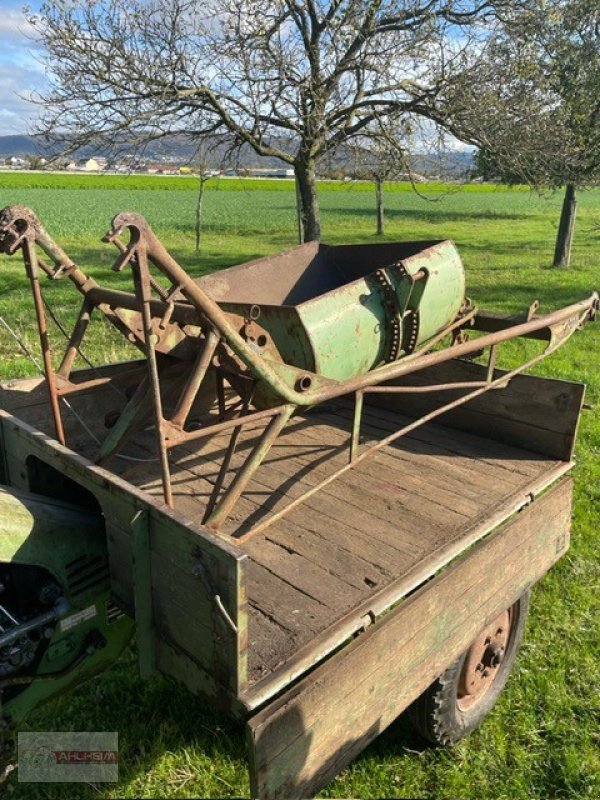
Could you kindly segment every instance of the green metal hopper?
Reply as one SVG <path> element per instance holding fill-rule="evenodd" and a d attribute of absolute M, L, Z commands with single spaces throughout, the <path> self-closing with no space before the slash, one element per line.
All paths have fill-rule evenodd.
<path fill-rule="evenodd" d="M 255 346 L 259 354 L 268 349 L 269 337 L 284 363 L 336 380 L 344 380 L 364 374 L 380 364 L 396 360 L 431 338 L 455 319 L 464 302 L 465 280 L 462 263 L 454 243 L 444 240 L 361 245 L 332 246 L 316 243 L 309 243 L 273 256 L 252 261 L 200 279 L 196 282 L 225 312 L 256 323 Z"/>

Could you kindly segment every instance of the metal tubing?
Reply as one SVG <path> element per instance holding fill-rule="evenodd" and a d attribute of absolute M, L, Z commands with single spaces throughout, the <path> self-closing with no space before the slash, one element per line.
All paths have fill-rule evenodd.
<path fill-rule="evenodd" d="M 224 482 L 225 476 L 227 473 L 236 449 L 238 439 L 241 432 L 242 426 L 238 424 L 232 431 L 226 452 L 220 467 L 218 476 L 208 501 L 206 509 L 201 523 L 205 524 L 210 517 L 216 504 Z"/>
<path fill-rule="evenodd" d="M 360 433 L 364 394 L 362 390 L 360 390 L 355 393 L 355 400 L 353 422 L 353 427 L 351 436 L 350 453 L 350 463 L 354 462 L 358 453 L 358 449 L 360 440 Z"/>
<path fill-rule="evenodd" d="M 88 295 L 95 305 L 105 304 L 109 306 L 138 312 L 138 305 L 134 295 L 125 291 L 96 286 L 88 291 Z M 200 326 L 203 320 L 202 316 L 194 306 L 189 303 L 170 301 L 173 305 L 171 320 L 184 325 L 193 325 Z M 150 304 L 153 316 L 159 318 L 163 318 L 169 308 L 170 303 L 152 297 Z"/>
<path fill-rule="evenodd" d="M 152 392 L 156 431 L 156 437 L 159 453 L 164 501 L 169 507 L 173 508 L 173 501 L 167 450 L 164 433 L 164 418 L 160 390 L 160 384 L 153 339 L 152 317 L 149 304 L 151 296 L 147 258 L 144 245 L 140 244 L 136 249 L 136 263 L 134 267 L 134 274 L 136 282 L 136 288 L 139 298 L 148 368 L 148 378 Z"/>
<path fill-rule="evenodd" d="M 212 328 L 207 334 L 205 338 L 204 345 L 200 351 L 195 363 L 190 377 L 180 396 L 175 412 L 170 421 L 174 426 L 183 428 L 207 371 L 209 367 L 219 341 L 219 336 Z"/>
<path fill-rule="evenodd" d="M 256 379 L 265 381 L 285 402 L 303 406 L 317 404 L 344 393 L 349 393 L 453 358 L 457 358 L 516 336 L 526 336 L 535 331 L 552 326 L 583 313 L 587 316 L 598 305 L 598 296 L 595 292 L 586 300 L 549 314 L 492 334 L 453 347 L 444 351 L 424 355 L 440 338 L 476 315 L 474 310 L 428 342 L 421 350 L 402 359 L 382 366 L 347 382 L 329 381 L 330 386 L 299 392 L 287 384 L 278 375 L 248 344 L 235 329 L 218 304 L 203 291 L 168 253 L 140 214 L 120 214 L 113 221 L 113 236 L 126 227 L 130 227 L 133 242 L 143 239 L 147 243 L 149 259 L 174 282 L 180 284 L 188 299 L 208 318 L 237 356 L 245 362 Z"/>
<path fill-rule="evenodd" d="M 147 374 L 139 383 L 134 393 L 121 413 L 117 421 L 102 443 L 96 458 L 96 463 L 100 464 L 108 458 L 131 437 L 149 411 L 149 399 L 148 394 L 149 378 Z"/>
<path fill-rule="evenodd" d="M 242 418 L 237 417 L 232 419 L 221 422 L 189 432 L 182 432 L 175 429 L 168 431 L 166 445 L 168 449 L 173 448 L 181 444 L 211 436 L 233 428 L 239 425 L 246 425 L 252 422 L 278 415 L 286 407 L 282 405 L 276 407 L 255 412 Z"/>
<path fill-rule="evenodd" d="M 572 332 L 587 319 L 598 303 L 598 294 L 594 292 L 588 299 L 511 328 L 488 335 L 423 356 L 420 351 L 408 356 L 397 362 L 380 367 L 362 376 L 343 383 L 343 392 L 338 389 L 338 394 L 354 392 L 358 389 L 365 388 L 439 364 L 451 359 L 459 358 L 492 345 L 501 343 L 516 337 L 527 336 L 530 332 L 544 328 L 552 328 L 571 321 L 574 325 Z M 332 397 L 330 390 L 321 390 L 315 402 L 321 402 Z M 552 351 L 545 349 L 544 354 Z"/>
<path fill-rule="evenodd" d="M 299 392 L 245 341 L 216 302 L 201 289 L 169 254 L 140 214 L 119 214 L 113 221 L 113 226 L 106 239 L 116 243 L 120 232 L 128 227 L 133 239 L 126 246 L 120 241 L 120 248 L 127 248 L 120 259 L 122 266 L 128 261 L 140 240 L 144 240 L 149 259 L 178 286 L 195 309 L 194 317 L 197 323 L 199 317 L 209 320 L 238 357 L 246 364 L 255 378 L 268 384 L 284 402 L 302 406 L 314 405 L 340 395 L 378 384 L 453 358 L 471 354 L 477 350 L 518 336 L 544 338 L 551 336 L 550 328 L 572 317 L 589 317 L 598 306 L 598 296 L 595 292 L 586 300 L 550 314 L 512 325 L 509 320 L 495 324 L 510 327 L 442 351 L 425 355 L 437 341 L 451 330 L 451 326 L 436 336 L 418 351 L 399 360 L 382 366 L 352 380 L 343 382 L 319 378 L 311 389 Z M 4 209 L 2 222 L 4 229 L 17 236 L 14 223 L 18 220 L 25 221 L 35 239 L 55 263 L 58 272 L 64 271 L 85 295 L 98 289 L 97 284 L 85 276 L 49 236 L 33 212 L 19 205 Z M 136 333 L 107 306 L 101 309 L 120 330 L 128 331 L 137 339 Z M 473 320 L 476 329 L 480 321 L 485 326 L 485 315 L 477 312 Z M 468 316 L 454 322 L 454 329 L 468 323 Z M 5 250 L 10 253 L 12 245 L 6 244 Z M 174 313 L 174 320 L 178 311 L 177 306 Z"/>
<path fill-rule="evenodd" d="M 491 382 L 494 378 L 496 364 L 497 354 L 497 345 L 492 345 L 490 348 L 489 358 L 488 363 L 486 377 L 487 382 Z"/>
<path fill-rule="evenodd" d="M 262 462 L 280 433 L 295 410 L 295 406 L 290 404 L 285 406 L 275 418 L 271 419 L 251 454 L 236 475 L 232 483 L 225 493 L 215 509 L 206 521 L 207 527 L 218 529 L 225 520 L 246 487 L 255 472 Z"/>
<path fill-rule="evenodd" d="M 367 393 L 428 393 L 434 391 L 442 391 L 466 388 L 475 388 L 488 385 L 489 381 L 465 381 L 461 382 L 438 384 L 434 384 L 422 386 L 378 386 L 368 387 L 361 391 Z"/>
<path fill-rule="evenodd" d="M 65 446 L 65 437 L 63 424 L 59 406 L 59 401 L 54 371 L 52 365 L 45 313 L 39 282 L 39 274 L 36 261 L 35 244 L 26 238 L 23 244 L 24 259 L 27 273 L 31 286 L 34 302 L 36 317 L 47 387 L 54 424 L 57 440 Z"/>
<path fill-rule="evenodd" d="M 216 370 L 215 374 L 217 399 L 218 400 L 219 418 L 223 421 L 225 418 L 226 412 L 225 395 L 224 378 L 222 373 L 220 370 Z"/>
<path fill-rule="evenodd" d="M 203 518 L 203 525 L 210 516 L 215 506 L 223 485 L 225 477 L 236 449 L 237 443 L 242 427 L 242 423 L 240 419 L 240 424 L 233 428 L 227 450 L 220 468 L 218 476 L 210 496 Z M 252 387 L 251 391 L 247 394 L 240 412 L 241 419 L 247 414 L 249 406 L 252 401 L 255 387 Z"/>
<path fill-rule="evenodd" d="M 79 350 L 82 341 L 91 319 L 91 315 L 94 307 L 90 299 L 86 295 L 81 308 L 75 326 L 68 341 L 68 345 L 57 373 L 62 378 L 68 379 Z"/>

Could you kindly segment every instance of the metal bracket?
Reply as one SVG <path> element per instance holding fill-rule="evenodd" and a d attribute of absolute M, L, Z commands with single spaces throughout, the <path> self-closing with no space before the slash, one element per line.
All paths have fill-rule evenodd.
<path fill-rule="evenodd" d="M 389 331 L 390 342 L 389 351 L 385 360 L 390 363 L 398 359 L 401 347 L 401 334 L 402 312 L 395 289 L 384 269 L 379 269 L 372 273 L 383 293 L 384 303 L 390 314 L 390 333 Z"/>

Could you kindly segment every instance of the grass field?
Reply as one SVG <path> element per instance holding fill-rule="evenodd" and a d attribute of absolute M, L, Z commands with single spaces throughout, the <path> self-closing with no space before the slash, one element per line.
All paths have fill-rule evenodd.
<path fill-rule="evenodd" d="M 597 549 L 600 524 L 600 423 L 597 410 L 584 411 L 579 437 L 573 545 L 569 553 L 534 590 L 531 615 L 524 645 L 508 687 L 486 723 L 468 739 L 451 749 L 425 749 L 402 717 L 322 793 L 329 797 L 395 797 L 516 800 L 600 797 L 600 572 Z M 279 181 L 216 181 L 206 196 L 205 232 L 200 255 L 193 252 L 194 179 L 105 179 L 74 176 L 55 178 L 0 174 L 0 207 L 12 202 L 31 205 L 74 258 L 102 281 L 125 286 L 128 277 L 109 272 L 114 251 L 98 242 L 114 213 L 127 209 L 143 212 L 177 258 L 195 275 L 293 245 L 295 232 L 294 193 Z M 119 730 L 122 783 L 115 787 L 21 786 L 11 778 L 6 790 L 16 798 L 248 796 L 243 731 L 210 711 L 171 681 L 160 677 L 143 683 L 137 676 L 135 658 L 131 651 L 107 674 L 36 713 L 27 723 L 32 730 Z M 450 238 L 456 240 L 466 265 L 470 296 L 487 309 L 521 311 L 537 298 L 546 311 L 578 299 L 600 286 L 600 191 L 581 194 L 572 269 L 562 272 L 549 268 L 561 198 L 555 195 L 540 197 L 525 191 L 471 187 L 469 191 L 447 191 L 438 186 L 428 188 L 429 202 L 400 187 L 387 193 L 387 239 Z M 325 184 L 320 194 L 325 242 L 374 241 L 373 195 L 369 185 Z M 600 399 L 600 327 L 592 325 L 537 369 L 539 373 L 588 383 L 588 402 L 596 407 Z M 21 263 L 1 259 L 0 313 L 35 348 L 31 306 Z M 0 376 L 8 377 L 35 372 L 4 332 L 0 332 Z M 64 283 L 45 285 L 50 304 L 64 317 L 72 318 L 78 300 Z M 89 356 L 98 362 L 122 354 L 122 344 L 98 328 Z"/>

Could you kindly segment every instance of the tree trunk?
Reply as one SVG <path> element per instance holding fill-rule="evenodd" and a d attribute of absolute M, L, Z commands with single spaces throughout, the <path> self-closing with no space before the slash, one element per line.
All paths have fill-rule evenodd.
<path fill-rule="evenodd" d="M 200 176 L 200 181 L 196 207 L 195 222 L 195 249 L 197 253 L 200 249 L 200 247 L 202 228 L 202 217 L 203 203 L 206 179 Z"/>
<path fill-rule="evenodd" d="M 319 209 L 318 198 L 316 186 L 315 167 L 314 162 L 298 160 L 295 165 L 295 172 L 301 203 L 301 211 L 303 234 L 304 241 L 318 241 L 321 235 Z"/>
<path fill-rule="evenodd" d="M 555 267 L 566 268 L 570 265 L 571 251 L 575 226 L 577 201 L 576 198 L 576 187 L 572 184 L 567 184 L 561 214 L 555 250 L 553 266 Z"/>
<path fill-rule="evenodd" d="M 299 244 L 304 244 L 304 233 L 302 215 L 302 200 L 299 183 L 297 175 L 295 175 L 295 185 L 296 207 L 296 211 L 298 235 L 298 240 Z"/>
<path fill-rule="evenodd" d="M 376 178 L 375 181 L 376 205 L 377 225 L 377 229 L 376 231 L 377 235 L 383 235 L 385 226 L 384 213 L 383 188 L 383 182 L 380 178 Z"/>

